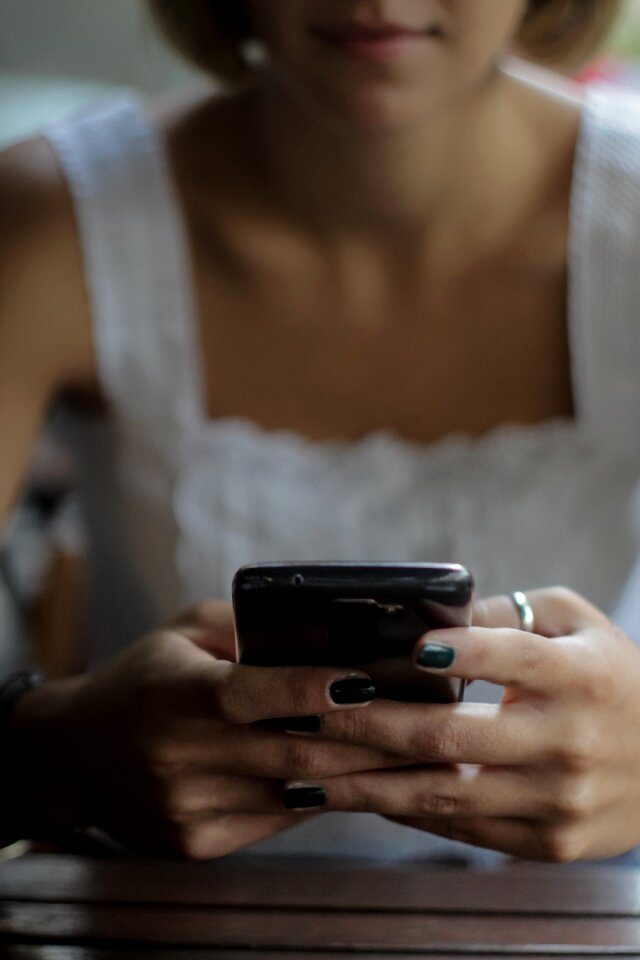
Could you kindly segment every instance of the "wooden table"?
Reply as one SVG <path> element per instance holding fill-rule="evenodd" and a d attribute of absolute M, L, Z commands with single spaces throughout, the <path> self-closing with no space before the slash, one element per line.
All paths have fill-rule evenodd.
<path fill-rule="evenodd" d="M 446 957 L 512 958 L 640 957 L 640 869 L 600 867 L 575 868 L 518 865 L 489 872 L 455 867 L 333 865 L 315 861 L 297 865 L 261 861 L 176 864 L 41 854 L 0 863 L 0 957 L 4 960 L 156 960 L 220 960 L 292 960 L 296 957 L 337 960 L 350 956 L 391 960 L 417 956 L 440 960 Z"/>

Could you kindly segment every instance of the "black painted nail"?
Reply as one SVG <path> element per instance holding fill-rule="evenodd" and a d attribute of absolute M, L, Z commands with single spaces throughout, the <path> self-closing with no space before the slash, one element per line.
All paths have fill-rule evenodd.
<path fill-rule="evenodd" d="M 294 733 L 318 733 L 322 725 L 322 715 L 309 715 L 311 716 L 276 718 L 269 719 L 262 722 L 261 726 L 266 729 Z"/>
<path fill-rule="evenodd" d="M 299 809 L 308 809 L 320 807 L 326 804 L 327 800 L 326 794 L 323 788 L 319 786 L 293 786 L 285 789 L 283 800 L 285 807 L 292 810 Z"/>
<path fill-rule="evenodd" d="M 376 695 L 375 687 L 369 678 L 351 677 L 338 680 L 331 684 L 330 689 L 330 696 L 334 703 L 339 704 L 354 704 L 368 702 L 374 699 Z"/>
<path fill-rule="evenodd" d="M 442 645 L 430 643 L 426 643 L 419 652 L 416 663 L 420 666 L 435 669 L 445 669 L 451 665 L 455 656 L 455 650 L 450 647 Z"/>

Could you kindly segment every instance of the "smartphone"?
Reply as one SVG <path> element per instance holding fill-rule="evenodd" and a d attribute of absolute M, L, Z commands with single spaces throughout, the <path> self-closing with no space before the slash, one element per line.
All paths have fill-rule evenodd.
<path fill-rule="evenodd" d="M 379 697 L 412 702 L 454 702 L 463 698 L 464 681 L 423 672 L 414 665 L 411 655 L 417 640 L 431 629 L 470 625 L 473 579 L 465 568 L 457 564 L 421 563 L 270 563 L 245 566 L 236 572 L 233 583 L 233 600 L 239 663 L 258 665 L 322 665 L 361 669 L 374 680 Z"/>

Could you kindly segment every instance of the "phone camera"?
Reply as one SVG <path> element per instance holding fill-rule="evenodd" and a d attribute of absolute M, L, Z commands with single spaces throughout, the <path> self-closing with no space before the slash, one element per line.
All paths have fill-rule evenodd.
<path fill-rule="evenodd" d="M 405 611 L 403 606 L 399 605 L 381 605 L 379 608 L 384 617 L 394 618 L 402 617 Z"/>
<path fill-rule="evenodd" d="M 292 581 L 293 585 L 298 587 L 304 585 L 304 578 L 302 574 L 298 573 L 293 576 Z"/>

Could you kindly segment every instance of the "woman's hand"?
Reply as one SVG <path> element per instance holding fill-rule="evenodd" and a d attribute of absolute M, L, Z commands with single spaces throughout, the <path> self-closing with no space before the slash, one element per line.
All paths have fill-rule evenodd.
<path fill-rule="evenodd" d="M 309 717 L 364 705 L 373 694 L 369 679 L 360 672 L 326 668 L 267 668 L 236 665 L 232 613 L 226 603 L 207 602 L 176 623 L 137 642 L 94 675 L 49 684 L 20 698 L 11 721 L 18 741 L 21 773 L 29 772 L 34 812 L 61 827 L 98 826 L 129 848 L 157 856 L 174 855 L 201 858 L 221 856 L 298 823 L 300 816 L 286 811 L 282 803 L 283 780 L 332 777 L 349 772 L 399 764 L 400 760 L 370 748 L 311 739 L 257 726 L 254 722 L 283 717 Z"/>
<path fill-rule="evenodd" d="M 415 763 L 414 769 L 358 773 L 320 781 L 328 799 L 323 809 L 371 811 L 446 837 L 532 859 L 558 861 L 615 856 L 640 842 L 640 651 L 592 605 L 564 588 L 531 591 L 527 596 L 535 614 L 535 634 L 516 629 L 517 614 L 509 597 L 498 597 L 477 603 L 473 628 L 434 631 L 423 638 L 414 655 L 447 665 L 434 671 L 458 677 L 484 679 L 506 687 L 501 704 L 419 705 L 378 701 L 365 711 L 326 715 L 322 737 L 401 755 Z M 295 798 L 305 786 L 297 782 Z"/>

